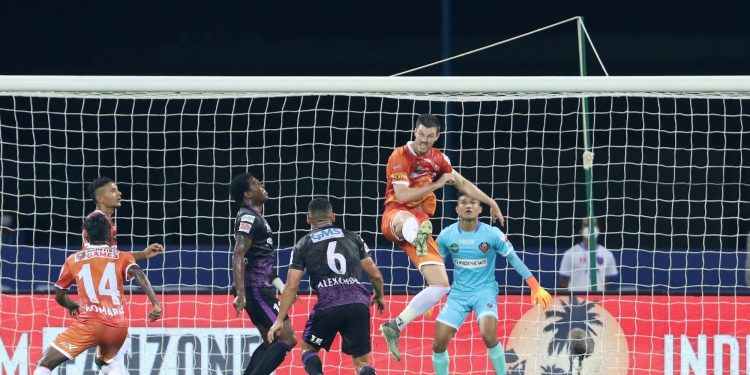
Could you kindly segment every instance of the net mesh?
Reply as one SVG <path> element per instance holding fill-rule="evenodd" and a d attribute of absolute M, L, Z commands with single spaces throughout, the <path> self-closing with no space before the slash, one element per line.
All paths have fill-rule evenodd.
<path fill-rule="evenodd" d="M 115 179 L 125 201 L 115 214 L 120 250 L 140 250 L 152 241 L 166 244 L 166 254 L 140 263 L 165 302 L 165 318 L 152 326 L 145 323 L 146 299 L 132 295 L 131 334 L 140 351 L 129 358 L 131 371 L 160 368 L 164 375 L 195 368 L 218 373 L 238 371 L 260 339 L 246 317 L 235 317 L 231 309 L 231 241 L 235 208 L 229 199 L 228 184 L 232 177 L 249 169 L 262 177 L 271 196 L 263 211 L 275 234 L 279 273 L 285 276 L 291 247 L 308 229 L 304 216 L 310 198 L 323 195 L 331 199 L 339 225 L 359 233 L 374 250 L 390 296 L 387 312 L 372 319 L 372 330 L 401 311 L 409 298 L 402 294 L 420 291 L 424 281 L 405 256 L 379 233 L 385 188 L 385 165 L 392 150 L 411 140 L 414 119 L 421 113 L 439 114 L 445 123 L 438 143 L 460 173 L 498 201 L 507 218 L 506 232 L 520 255 L 545 288 L 554 288 L 562 253 L 580 242 L 580 219 L 586 216 L 585 180 L 582 167 L 582 98 L 590 96 L 589 117 L 592 130 L 594 214 L 603 233 L 598 242 L 612 250 L 617 261 L 619 292 L 605 296 L 582 296 L 617 316 L 634 296 L 712 294 L 743 295 L 745 242 L 750 214 L 750 129 L 750 99 L 743 94 L 599 93 L 402 95 L 398 94 L 147 94 L 5 93 L 0 99 L 0 209 L 3 215 L 0 266 L 3 317 L 0 358 L 8 371 L 21 346 L 26 339 L 28 363 L 35 363 L 49 339 L 42 331 L 71 323 L 48 295 L 66 256 L 79 248 L 81 219 L 95 207 L 86 193 L 86 184 L 101 174 Z M 572 319 L 535 311 L 521 293 L 523 280 L 501 259 L 496 273 L 501 289 L 499 338 L 506 346 L 510 371 L 529 374 L 570 367 L 566 344 L 548 350 L 546 336 Z M 635 346 L 633 339 L 662 342 L 660 327 L 681 318 L 675 311 L 664 316 L 644 310 L 630 314 L 652 328 L 616 334 L 624 340 L 601 345 L 625 356 L 619 362 L 601 355 L 585 359 L 591 371 L 653 370 L 668 366 L 666 357 Z M 433 318 L 416 320 L 403 334 L 403 363 L 391 359 L 380 336 L 373 335 L 373 364 L 382 372 L 419 374 L 431 372 Z M 472 314 L 449 347 L 453 373 L 473 374 L 493 372 Z M 455 221 L 455 189 L 448 187 L 437 192 L 440 201 L 432 224 L 441 229 Z M 323 359 L 327 373 L 350 373 L 351 363 L 335 346 Z M 315 298 L 302 297 L 291 313 L 299 333 Z M 730 309 L 736 317 L 716 324 L 747 323 L 748 302 L 738 297 Z M 299 350 L 295 350 L 278 370 L 279 374 L 302 372 Z M 69 373 L 95 368 L 89 354 L 62 368 Z M 538 349 L 548 354 L 534 360 L 526 355 Z M 579 303 L 565 296 L 556 311 L 566 312 L 563 303 Z M 601 339 L 600 325 L 588 324 Z"/>

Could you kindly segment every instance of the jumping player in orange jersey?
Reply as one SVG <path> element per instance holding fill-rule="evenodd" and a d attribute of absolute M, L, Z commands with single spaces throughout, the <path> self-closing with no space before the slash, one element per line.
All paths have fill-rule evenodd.
<path fill-rule="evenodd" d="M 90 244 L 67 258 L 56 283 L 55 300 L 70 312 L 77 320 L 63 332 L 57 336 L 41 358 L 33 375 L 47 375 L 58 366 L 66 361 L 74 358 L 91 347 L 97 347 L 97 364 L 101 369 L 101 374 L 110 375 L 124 375 L 129 374 L 121 362 L 115 359 L 128 334 L 128 323 L 125 314 L 125 301 L 123 290 L 123 282 L 134 278 L 151 301 L 152 309 L 149 313 L 149 317 L 152 322 L 160 318 L 162 309 L 148 280 L 130 253 L 120 251 L 108 245 L 111 235 L 110 224 L 104 215 L 93 215 L 84 219 L 84 228 L 89 236 Z M 77 284 L 80 303 L 76 303 L 67 297 L 68 290 L 74 282 Z"/>
<path fill-rule="evenodd" d="M 414 297 L 396 319 L 380 325 L 380 329 L 393 356 L 400 361 L 398 345 L 400 334 L 407 324 L 430 309 L 451 290 L 443 259 L 438 251 L 436 243 L 432 236 L 432 226 L 430 219 L 436 209 L 436 197 L 434 192 L 447 184 L 452 184 L 461 192 L 489 206 L 492 218 L 504 226 L 504 217 L 497 203 L 454 169 L 446 155 L 432 147 L 438 138 L 441 126 L 439 117 L 424 113 L 418 117 L 415 123 L 414 140 L 394 150 L 389 158 L 386 169 L 387 181 L 385 207 L 381 225 L 381 230 L 386 238 L 396 243 L 405 251 L 416 268 L 423 274 L 428 286 Z"/>
<path fill-rule="evenodd" d="M 114 181 L 108 177 L 98 177 L 89 184 L 88 189 L 90 196 L 96 207 L 88 216 L 103 214 L 111 228 L 111 234 L 108 243 L 111 247 L 117 248 L 117 242 L 116 238 L 117 232 L 117 228 L 111 218 L 117 208 L 121 207 L 122 195 Z M 130 252 L 135 260 L 140 260 L 150 258 L 163 253 L 164 247 L 158 243 L 153 243 L 142 251 Z M 82 235 L 83 246 L 87 246 L 89 242 L 87 231 L 83 228 Z"/>

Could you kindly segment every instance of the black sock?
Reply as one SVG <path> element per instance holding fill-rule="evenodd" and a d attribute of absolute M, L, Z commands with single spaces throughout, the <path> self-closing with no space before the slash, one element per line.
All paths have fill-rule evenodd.
<path fill-rule="evenodd" d="M 286 355 L 291 349 L 289 346 L 281 341 L 277 341 L 270 345 L 263 355 L 262 359 L 249 375 L 268 375 L 272 372 L 283 362 Z"/>
<path fill-rule="evenodd" d="M 258 346 L 253 352 L 249 363 L 244 371 L 243 375 L 250 375 L 255 367 L 259 364 L 265 352 L 270 346 L 265 340 Z"/>
<path fill-rule="evenodd" d="M 376 375 L 375 369 L 369 365 L 366 365 L 362 367 L 359 372 L 359 375 Z"/>
<path fill-rule="evenodd" d="M 302 359 L 304 366 L 304 368 L 307 373 L 311 375 L 323 375 L 322 368 L 322 363 L 319 357 L 316 352 L 308 351 L 310 352 L 306 352 L 302 355 Z"/>

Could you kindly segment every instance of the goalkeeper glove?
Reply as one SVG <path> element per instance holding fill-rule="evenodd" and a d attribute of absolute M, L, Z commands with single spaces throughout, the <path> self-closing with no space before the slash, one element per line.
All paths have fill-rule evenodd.
<path fill-rule="evenodd" d="M 544 288 L 540 286 L 538 282 L 533 275 L 529 279 L 525 280 L 527 284 L 531 289 L 531 296 L 533 305 L 541 304 L 544 309 L 548 307 L 551 301 L 551 296 Z"/>

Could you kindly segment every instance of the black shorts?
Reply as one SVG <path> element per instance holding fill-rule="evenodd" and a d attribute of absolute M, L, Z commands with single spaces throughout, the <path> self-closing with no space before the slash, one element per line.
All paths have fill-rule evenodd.
<path fill-rule="evenodd" d="M 276 288 L 272 286 L 264 287 L 256 287 L 246 286 L 246 300 L 245 309 L 254 325 L 263 327 L 269 329 L 273 324 L 277 318 L 280 304 L 276 296 Z"/>
<path fill-rule="evenodd" d="M 314 308 L 307 322 L 302 337 L 305 342 L 317 348 L 323 348 L 328 352 L 338 331 L 341 335 L 342 339 L 341 349 L 343 353 L 356 357 L 371 353 L 370 326 L 370 311 L 368 306 L 360 303 L 351 304 L 332 307 L 317 311 Z"/>

